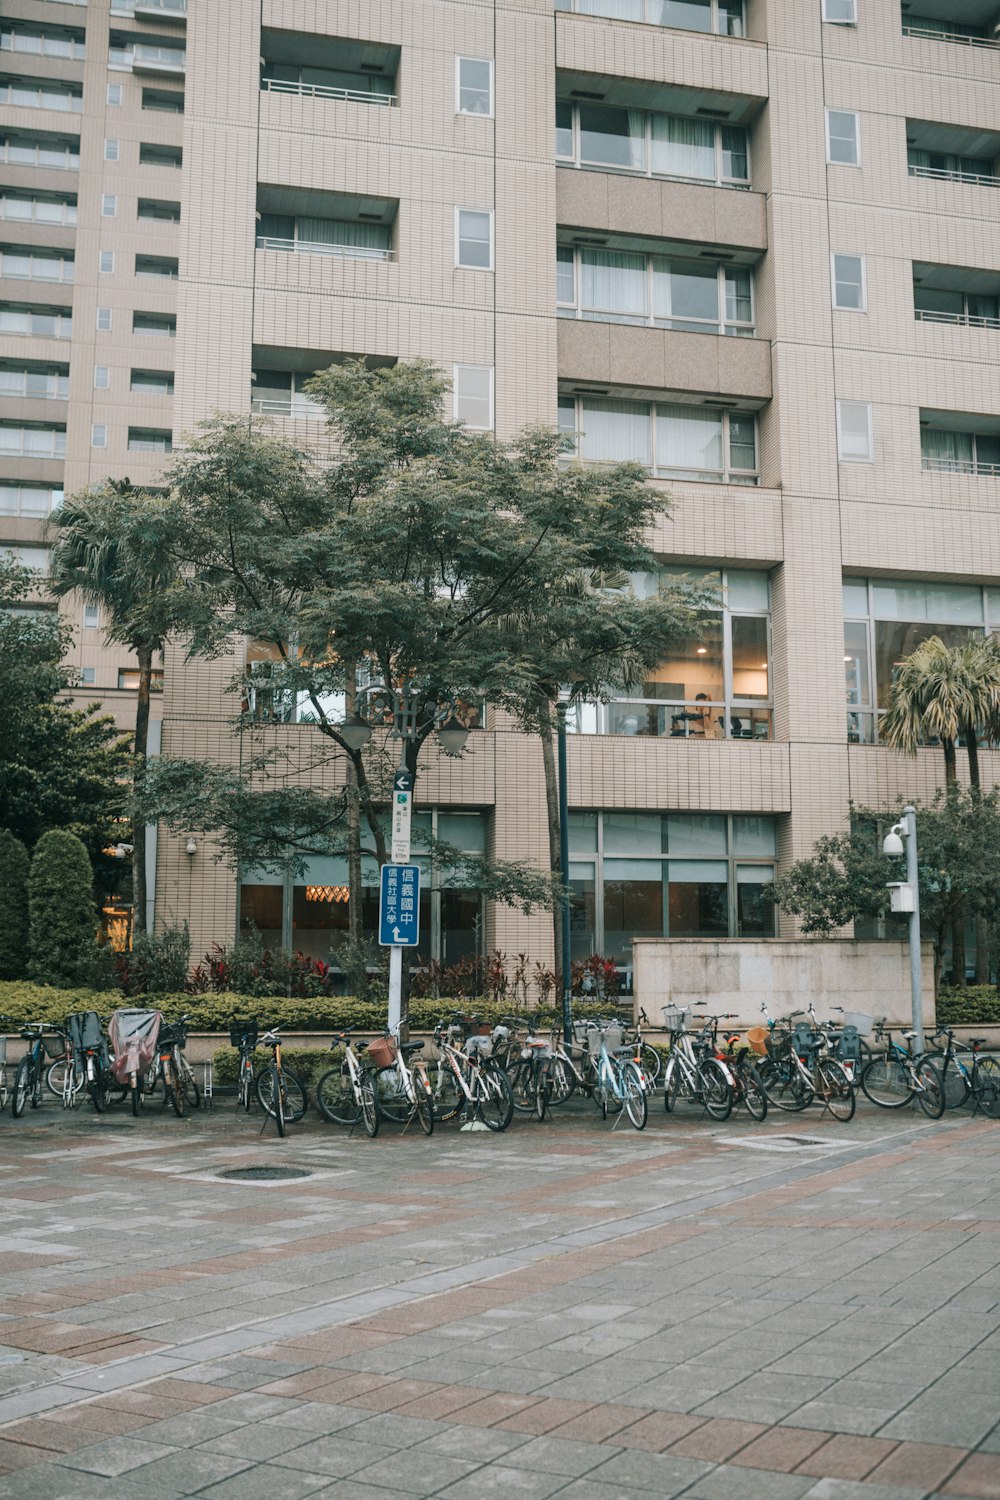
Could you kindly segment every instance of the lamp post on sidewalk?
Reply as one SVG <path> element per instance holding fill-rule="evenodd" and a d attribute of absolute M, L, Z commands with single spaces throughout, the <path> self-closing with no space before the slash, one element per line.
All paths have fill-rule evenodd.
<path fill-rule="evenodd" d="M 919 902 L 919 875 L 917 845 L 916 810 L 911 804 L 904 808 L 901 820 L 894 825 L 883 841 L 883 853 L 890 857 L 906 856 L 906 882 L 889 882 L 892 912 L 908 913 L 911 1004 L 911 1023 L 914 1034 L 915 1050 L 922 1053 L 924 1049 L 920 913 Z"/>

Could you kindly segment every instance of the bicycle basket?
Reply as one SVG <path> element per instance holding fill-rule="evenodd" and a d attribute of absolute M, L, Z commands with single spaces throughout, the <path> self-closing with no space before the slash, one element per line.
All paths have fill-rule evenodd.
<path fill-rule="evenodd" d="M 614 1021 L 606 1024 L 604 1028 L 605 1041 L 608 1051 L 613 1053 L 622 1047 L 624 1028 L 620 1022 Z"/>
<path fill-rule="evenodd" d="M 766 1027 L 752 1027 L 746 1033 L 746 1040 L 748 1044 L 757 1055 L 766 1055 L 768 1050 L 767 1046 L 769 1033 Z"/>
<path fill-rule="evenodd" d="M 686 1008 L 682 1008 L 675 1005 L 669 1005 L 662 1007 L 665 1028 L 670 1031 L 680 1032 L 685 1029 Z"/>
<path fill-rule="evenodd" d="M 842 1017 L 842 1021 L 845 1031 L 850 1027 L 854 1027 L 860 1035 L 870 1035 L 874 1027 L 874 1018 L 868 1014 L 852 1012 L 844 1010 Z"/>
<path fill-rule="evenodd" d="M 242 1022 L 231 1022 L 229 1028 L 230 1045 L 235 1048 L 239 1048 L 244 1045 L 249 1046 L 256 1046 L 258 1035 L 258 1022 L 254 1020 Z"/>
<path fill-rule="evenodd" d="M 65 1035 L 61 1034 L 43 1034 L 42 1039 L 43 1046 L 46 1056 L 51 1060 L 60 1060 L 66 1055 L 66 1040 Z"/>
<path fill-rule="evenodd" d="M 398 1049 L 395 1040 L 391 1037 L 379 1037 L 370 1042 L 367 1049 L 367 1056 L 376 1068 L 386 1068 L 391 1066 L 395 1063 Z"/>

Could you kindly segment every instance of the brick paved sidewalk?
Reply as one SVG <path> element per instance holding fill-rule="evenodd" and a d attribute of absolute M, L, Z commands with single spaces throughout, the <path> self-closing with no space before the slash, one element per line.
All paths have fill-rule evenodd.
<path fill-rule="evenodd" d="M 149 1500 L 198 1494 L 217 1500 L 387 1500 L 398 1495 L 586 1500 L 685 1496 L 695 1500 L 909 1500 L 938 1495 L 1000 1499 L 1000 1129 L 990 1121 L 860 1111 L 847 1127 L 818 1115 L 721 1125 L 654 1112 L 642 1136 L 580 1110 L 494 1136 L 440 1128 L 430 1140 L 388 1126 L 374 1143 L 311 1122 L 280 1143 L 222 1105 L 195 1120 L 43 1115 L 0 1123 L 0 1497 L 16 1500 L 103 1500 L 123 1489 Z M 223 1182 L 218 1172 L 245 1164 L 292 1165 L 311 1175 L 282 1185 Z"/>

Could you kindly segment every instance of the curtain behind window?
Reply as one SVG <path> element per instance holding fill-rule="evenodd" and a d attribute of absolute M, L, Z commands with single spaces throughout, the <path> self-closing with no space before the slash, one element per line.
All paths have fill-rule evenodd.
<path fill-rule="evenodd" d="M 651 433 L 649 408 L 644 404 L 626 401 L 590 400 L 584 402 L 581 423 L 583 430 L 581 446 L 582 456 L 587 461 L 617 462 L 629 460 L 638 462 L 648 467 L 651 463 Z"/>
<path fill-rule="evenodd" d="M 714 140 L 714 126 L 706 122 L 670 115 L 652 114 L 652 171 L 668 175 L 714 180 L 716 174 Z"/>
<path fill-rule="evenodd" d="M 702 472 L 722 472 L 724 467 L 723 450 L 723 427 L 721 415 L 692 407 L 660 405 L 657 409 L 657 467 Z"/>
<path fill-rule="evenodd" d="M 581 252 L 581 304 L 584 309 L 594 309 L 643 316 L 647 314 L 647 285 L 644 255 L 636 253 L 587 249 Z"/>

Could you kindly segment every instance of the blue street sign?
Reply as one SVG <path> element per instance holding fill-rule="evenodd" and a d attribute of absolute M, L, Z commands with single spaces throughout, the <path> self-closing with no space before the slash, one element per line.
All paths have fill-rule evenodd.
<path fill-rule="evenodd" d="M 380 946 L 417 947 L 419 933 L 420 867 L 412 864 L 386 864 L 381 867 L 381 878 L 379 924 L 379 942 Z"/>

